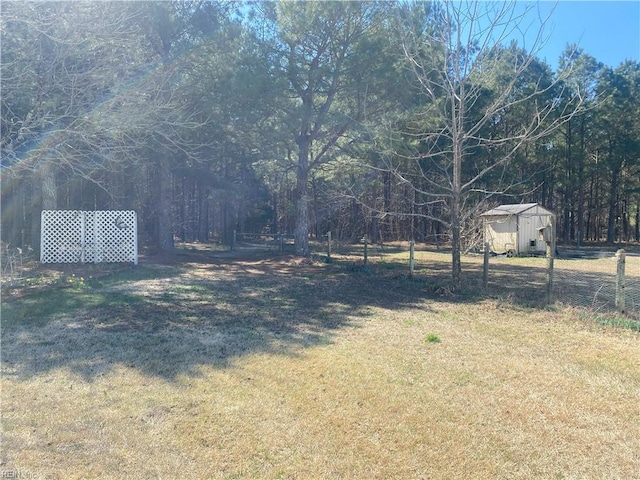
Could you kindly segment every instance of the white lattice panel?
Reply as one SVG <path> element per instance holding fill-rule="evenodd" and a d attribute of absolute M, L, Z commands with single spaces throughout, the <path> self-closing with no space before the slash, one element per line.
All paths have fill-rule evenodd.
<path fill-rule="evenodd" d="M 84 211 L 85 219 L 84 231 L 83 235 L 85 244 L 84 245 L 82 261 L 84 263 L 100 263 L 97 261 L 96 246 L 98 234 L 95 222 L 97 212 L 93 211 Z"/>
<path fill-rule="evenodd" d="M 41 263 L 73 263 L 132 262 L 137 264 L 137 219 L 134 211 L 64 211 L 44 210 L 41 215 Z"/>

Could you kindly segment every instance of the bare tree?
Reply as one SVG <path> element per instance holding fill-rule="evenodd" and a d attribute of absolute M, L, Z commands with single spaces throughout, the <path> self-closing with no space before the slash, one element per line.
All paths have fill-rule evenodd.
<path fill-rule="evenodd" d="M 154 51 L 154 38 L 146 31 L 150 22 L 147 3 L 93 2 L 7 2 L 2 4 L 1 32 L 2 36 L 2 115 L 1 158 L 3 178 L 33 177 L 39 180 L 39 200 L 33 203 L 33 209 L 57 209 L 59 185 L 74 179 L 83 178 L 102 188 L 107 195 L 113 195 L 108 176 L 145 161 L 147 157 L 160 158 L 159 176 L 164 181 L 170 169 L 161 162 L 165 157 L 189 155 L 193 138 L 185 134 L 199 125 L 181 94 L 178 64 Z M 158 217 L 166 234 L 166 249 L 173 247 L 168 203 Z M 160 199 L 170 203 L 171 195 L 161 194 Z"/>
<path fill-rule="evenodd" d="M 461 233 L 464 223 L 492 196 L 509 192 L 514 186 L 506 174 L 507 168 L 516 155 L 548 136 L 581 108 L 581 102 L 572 102 L 569 109 L 559 101 L 563 94 L 562 83 L 565 73 L 553 77 L 549 69 L 540 64 L 536 56 L 544 42 L 547 18 L 536 17 L 535 5 L 523 7 L 517 2 L 500 3 L 477 1 L 460 2 L 444 1 L 434 5 L 429 24 L 401 21 L 404 53 L 414 77 L 418 81 L 421 98 L 420 113 L 404 123 L 403 138 L 408 139 L 401 150 L 394 147 L 383 156 L 386 160 L 385 170 L 392 173 L 400 182 L 411 186 L 418 198 L 424 199 L 424 204 L 439 204 L 446 214 L 430 217 L 443 223 L 450 232 L 452 245 L 452 281 L 454 290 L 461 286 Z M 512 39 L 520 33 L 524 47 L 519 49 Z"/>

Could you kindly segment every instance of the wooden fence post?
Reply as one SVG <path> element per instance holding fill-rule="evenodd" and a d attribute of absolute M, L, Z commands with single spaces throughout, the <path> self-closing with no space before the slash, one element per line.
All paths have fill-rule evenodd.
<path fill-rule="evenodd" d="M 554 262 L 556 246 L 555 216 L 552 215 L 550 229 L 550 237 L 546 242 L 547 271 L 547 304 L 550 305 L 553 303 L 553 278 Z"/>
<path fill-rule="evenodd" d="M 328 248 L 327 250 L 328 254 L 328 258 L 331 258 L 331 250 L 332 244 L 331 231 L 328 231 L 327 235 L 328 241 Z"/>
<path fill-rule="evenodd" d="M 616 290 L 615 299 L 616 309 L 621 313 L 625 313 L 625 261 L 626 255 L 624 249 L 619 249 L 616 253 L 617 267 Z"/>
<path fill-rule="evenodd" d="M 409 260 L 410 272 L 410 277 L 413 278 L 414 273 L 414 269 L 415 249 L 415 244 L 414 240 L 410 240 L 410 256 Z"/>

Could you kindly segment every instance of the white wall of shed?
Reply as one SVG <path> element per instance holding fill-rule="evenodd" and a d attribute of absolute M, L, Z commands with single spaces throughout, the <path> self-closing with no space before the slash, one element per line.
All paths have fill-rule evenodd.
<path fill-rule="evenodd" d="M 485 218 L 484 239 L 489 245 L 490 250 L 496 253 L 505 253 L 509 250 L 515 250 L 518 248 L 517 241 L 517 216 L 493 216 Z"/>
<path fill-rule="evenodd" d="M 524 254 L 532 251 L 539 252 L 546 252 L 546 245 L 544 241 L 539 238 L 539 229 L 546 227 L 551 220 L 551 216 L 545 213 L 535 214 L 530 214 L 528 212 L 525 214 L 521 214 L 518 218 L 518 254 Z M 535 241 L 535 247 L 530 246 L 530 241 Z"/>

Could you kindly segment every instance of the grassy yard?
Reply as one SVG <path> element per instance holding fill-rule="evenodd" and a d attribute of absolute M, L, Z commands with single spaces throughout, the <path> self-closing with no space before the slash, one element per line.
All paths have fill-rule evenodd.
<path fill-rule="evenodd" d="M 204 478 L 523 479 L 536 478 L 597 479 L 640 479 L 640 333 L 629 329 L 603 327 L 570 309 L 550 310 L 528 308 L 497 299 L 461 298 L 378 266 L 376 272 L 335 263 L 305 262 L 288 257 L 233 259 L 212 255 L 192 255 L 175 264 L 144 263 L 132 270 L 90 279 L 76 275 L 55 286 L 2 297 L 2 438 L 0 468 L 4 479 L 17 472 L 24 478 Z"/>

